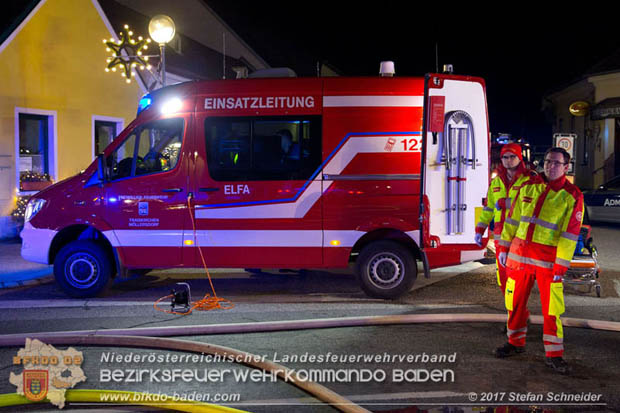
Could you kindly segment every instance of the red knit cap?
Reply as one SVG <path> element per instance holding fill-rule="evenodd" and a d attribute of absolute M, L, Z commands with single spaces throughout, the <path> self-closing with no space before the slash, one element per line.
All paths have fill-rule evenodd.
<path fill-rule="evenodd" d="M 504 155 L 505 153 L 509 152 L 517 156 L 520 160 L 521 161 L 523 161 L 522 153 L 522 149 L 520 145 L 516 143 L 509 143 L 502 146 L 500 154 L 500 157 Z"/>

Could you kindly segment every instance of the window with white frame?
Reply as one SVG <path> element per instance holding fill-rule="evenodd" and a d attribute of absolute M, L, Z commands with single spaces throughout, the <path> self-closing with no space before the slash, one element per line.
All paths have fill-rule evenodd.
<path fill-rule="evenodd" d="M 46 114 L 36 113 L 29 111 L 17 112 L 17 151 L 19 155 L 17 159 L 18 181 L 20 191 L 29 191 L 42 189 L 47 183 L 51 183 L 52 179 L 55 174 L 54 149 L 53 144 L 54 124 L 52 116 Z"/>
<path fill-rule="evenodd" d="M 92 151 L 93 158 L 104 151 L 104 150 L 122 130 L 124 121 L 124 119 L 99 116 L 93 116 L 93 129 L 92 134 L 93 138 Z"/>

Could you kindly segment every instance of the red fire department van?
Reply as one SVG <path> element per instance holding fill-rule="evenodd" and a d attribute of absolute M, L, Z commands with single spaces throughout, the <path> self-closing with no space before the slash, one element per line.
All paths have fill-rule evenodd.
<path fill-rule="evenodd" d="M 489 133 L 484 81 L 474 77 L 433 74 L 418 78 L 305 78 L 249 79 L 190 82 L 164 88 L 142 98 L 138 116 L 83 173 L 56 184 L 33 196 L 27 208 L 22 251 L 24 259 L 54 265 L 55 280 L 70 296 L 85 297 L 100 294 L 112 278 L 137 269 L 201 267 L 200 248 L 209 267 L 271 268 L 344 268 L 354 261 L 361 288 L 372 297 L 394 298 L 408 291 L 417 277 L 417 262 L 422 262 L 426 277 L 431 269 L 483 258 L 483 251 L 473 243 L 477 213 L 481 210 L 489 179 Z"/>

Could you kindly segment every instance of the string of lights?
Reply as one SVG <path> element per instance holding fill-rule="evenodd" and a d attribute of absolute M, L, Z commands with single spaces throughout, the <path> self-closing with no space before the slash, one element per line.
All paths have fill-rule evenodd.
<path fill-rule="evenodd" d="M 11 213 L 11 215 L 14 219 L 21 220 L 24 218 L 25 213 L 27 204 L 30 197 L 31 196 L 17 196 L 15 200 L 16 205 L 15 206 L 15 207 Z"/>
<path fill-rule="evenodd" d="M 120 40 L 115 41 L 113 38 L 102 40 L 106 47 L 106 51 L 111 53 L 111 57 L 107 58 L 108 63 L 105 72 L 115 72 L 120 69 L 121 74 L 125 79 L 127 83 L 131 83 L 131 78 L 136 75 L 135 71 L 136 67 L 142 70 L 146 69 L 150 70 L 151 66 L 148 62 L 149 56 L 144 54 L 152 40 L 150 39 L 145 39 L 140 35 L 137 41 L 132 38 L 133 34 L 128 25 L 125 25 L 123 29 L 120 33 Z"/>
<path fill-rule="evenodd" d="M 23 171 L 21 172 L 20 173 L 20 181 L 23 182 L 42 182 L 51 181 L 51 178 L 49 174 L 45 173 L 41 173 L 33 171 Z"/>

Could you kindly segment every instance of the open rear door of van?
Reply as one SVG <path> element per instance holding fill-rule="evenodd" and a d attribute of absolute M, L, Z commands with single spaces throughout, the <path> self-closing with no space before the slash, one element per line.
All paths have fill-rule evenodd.
<path fill-rule="evenodd" d="M 484 81 L 479 78 L 450 75 L 428 74 L 425 79 L 424 131 L 422 172 L 421 221 L 420 241 L 430 268 L 456 264 L 482 258 L 484 251 L 475 245 L 474 240 L 476 222 L 482 209 L 489 182 L 489 130 Z"/>

